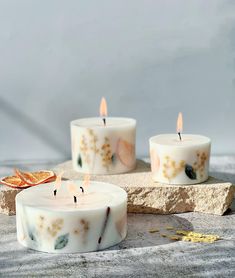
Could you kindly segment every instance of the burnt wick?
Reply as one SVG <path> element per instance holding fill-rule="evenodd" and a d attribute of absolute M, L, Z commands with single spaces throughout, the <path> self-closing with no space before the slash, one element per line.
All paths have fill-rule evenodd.
<path fill-rule="evenodd" d="M 57 192 L 56 188 L 53 193 L 54 193 L 54 197 L 56 197 Z"/>
<path fill-rule="evenodd" d="M 79 188 L 83 191 L 81 192 L 84 193 L 84 188 L 82 187 Z"/>
<path fill-rule="evenodd" d="M 103 118 L 103 121 L 105 127 L 106 125 L 106 118 Z"/>
<path fill-rule="evenodd" d="M 179 131 L 178 133 L 180 141 L 182 141 L 181 133 Z"/>
<path fill-rule="evenodd" d="M 74 201 L 75 205 L 77 202 L 77 198 L 78 197 L 74 196 Z"/>

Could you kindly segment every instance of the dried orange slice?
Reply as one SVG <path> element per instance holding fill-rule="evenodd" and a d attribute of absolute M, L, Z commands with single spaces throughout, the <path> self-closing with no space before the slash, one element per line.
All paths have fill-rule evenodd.
<path fill-rule="evenodd" d="M 1 184 L 3 184 L 13 188 L 20 189 L 24 189 L 30 186 L 28 185 L 17 176 L 7 176 L 9 177 L 5 177 L 1 178 L 0 183 Z"/>
<path fill-rule="evenodd" d="M 117 145 L 117 155 L 119 159 L 126 167 L 131 168 L 135 165 L 135 149 L 134 145 L 122 139 L 119 139 Z"/>
<path fill-rule="evenodd" d="M 53 171 L 43 170 L 36 172 L 24 172 L 17 169 L 15 169 L 15 172 L 18 177 L 25 183 L 30 186 L 38 185 L 39 184 L 54 181 L 56 178 L 56 176 L 54 172 Z"/>

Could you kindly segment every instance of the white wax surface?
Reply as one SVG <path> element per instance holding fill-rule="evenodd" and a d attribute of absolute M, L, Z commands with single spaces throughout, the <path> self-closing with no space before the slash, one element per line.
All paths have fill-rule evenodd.
<path fill-rule="evenodd" d="M 103 117 L 91 117 L 89 118 L 84 118 L 75 120 L 70 123 L 73 125 L 82 127 L 93 128 L 104 128 L 127 127 L 131 126 L 136 125 L 136 120 L 130 118 L 112 117 L 106 117 L 106 126 L 104 126 L 103 119 Z"/>
<path fill-rule="evenodd" d="M 23 191 L 18 198 L 24 205 L 29 206 L 36 207 L 40 209 L 50 210 L 57 211 L 68 211 L 87 210 L 103 208 L 111 205 L 113 206 L 117 206 L 121 204 L 126 195 L 126 192 L 114 185 L 100 182 L 93 182 L 88 186 L 84 188 L 84 193 L 81 192 L 80 187 L 82 185 L 82 181 L 75 181 L 72 183 L 77 184 L 78 190 L 78 194 L 76 194 L 77 199 L 77 203 L 75 206 L 73 195 L 68 190 L 65 182 L 63 182 L 61 187 L 58 191 L 55 198 L 53 194 L 54 188 L 54 183 L 46 184 L 39 186 L 32 187 Z"/>
<path fill-rule="evenodd" d="M 181 134 L 181 135 L 182 140 L 180 140 L 178 134 L 162 134 L 150 138 L 150 141 L 157 144 L 167 146 L 172 146 L 185 147 L 190 146 L 201 145 L 210 143 L 210 139 L 207 137 L 201 135 L 189 134 Z"/>

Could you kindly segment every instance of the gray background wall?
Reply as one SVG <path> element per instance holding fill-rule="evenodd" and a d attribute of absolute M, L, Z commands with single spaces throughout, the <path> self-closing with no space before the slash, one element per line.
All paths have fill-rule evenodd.
<path fill-rule="evenodd" d="M 69 121 L 76 118 L 97 115 L 100 98 L 104 95 L 108 100 L 110 116 L 128 116 L 136 118 L 138 122 L 137 148 L 139 156 L 148 154 L 148 138 L 156 133 L 175 132 L 175 124 L 178 111 L 183 111 L 185 122 L 184 132 L 205 134 L 213 139 L 213 153 L 235 153 L 235 79 L 235 1 L 217 0 L 179 0 L 175 1 L 157 0 L 100 0 L 94 1 L 82 0 L 58 1 L 0 0 L 0 160 L 25 159 L 64 159 L 70 156 L 70 144 Z"/>

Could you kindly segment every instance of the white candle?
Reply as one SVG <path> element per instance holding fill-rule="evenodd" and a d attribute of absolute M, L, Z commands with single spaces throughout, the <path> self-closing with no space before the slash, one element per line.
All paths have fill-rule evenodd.
<path fill-rule="evenodd" d="M 181 111 L 178 116 L 176 130 L 178 134 L 167 134 L 155 136 L 150 139 L 150 148 L 151 166 L 154 181 L 171 184 L 193 184 L 200 183 L 208 179 L 209 164 L 211 140 L 205 136 L 188 134 L 181 134 L 183 129 L 183 117 Z"/>
<path fill-rule="evenodd" d="M 171 184 L 193 184 L 200 183 L 208 179 L 209 162 L 211 141 L 209 138 L 199 135 L 185 134 L 181 135 L 181 141 L 177 134 L 164 134 L 156 136 L 150 138 L 150 147 L 151 167 L 154 181 Z"/>
<path fill-rule="evenodd" d="M 118 187 L 111 184 L 92 181 L 84 190 L 84 194 L 80 189 L 82 185 L 82 181 L 74 181 L 77 187 L 76 203 L 74 203 L 73 193 L 68 192 L 67 183 L 63 181 L 61 186 L 57 191 L 55 197 L 53 193 L 55 187 L 54 183 L 45 184 L 29 188 L 19 193 L 16 198 L 17 239 L 20 243 L 26 247 L 40 251 L 54 253 L 67 253 L 97 251 L 109 247 L 118 243 L 124 239 L 126 235 L 127 227 L 126 219 L 127 215 L 127 195 L 125 191 Z"/>
<path fill-rule="evenodd" d="M 82 173 L 99 174 L 113 174 L 124 173 L 133 170 L 136 164 L 135 148 L 136 126 L 136 120 L 128 118 L 109 117 L 105 118 L 105 126 L 104 123 L 103 118 L 98 117 L 94 118 L 89 118 L 79 119 L 71 122 L 71 135 L 73 168 L 77 171 Z"/>

